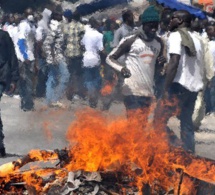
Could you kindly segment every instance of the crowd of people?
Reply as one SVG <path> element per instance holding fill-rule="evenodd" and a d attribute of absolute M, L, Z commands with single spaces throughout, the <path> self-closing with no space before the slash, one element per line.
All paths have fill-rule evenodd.
<path fill-rule="evenodd" d="M 90 107 L 97 108 L 99 98 L 102 103 L 102 110 L 108 110 L 115 99 L 120 100 L 124 103 L 128 117 L 131 110 L 140 109 L 148 110 L 153 101 L 170 101 L 175 97 L 181 110 L 179 117 L 181 124 L 181 138 L 184 149 L 195 151 L 194 131 L 199 127 L 199 123 L 205 113 L 215 113 L 215 79 L 214 75 L 215 67 L 215 21 L 206 19 L 200 19 L 183 10 L 177 11 L 165 8 L 161 13 L 155 6 L 149 6 L 139 17 L 139 21 L 134 21 L 134 16 L 131 10 L 122 11 L 121 21 L 111 17 L 99 21 L 92 17 L 85 19 L 76 11 L 56 9 L 52 10 L 46 9 L 40 14 L 34 14 L 31 8 L 27 9 L 23 15 L 17 14 L 9 14 L 4 16 L 1 21 L 0 58 L 1 65 L 0 70 L 0 93 L 4 93 L 10 96 L 21 97 L 21 110 L 26 111 L 34 111 L 34 98 L 44 97 L 47 106 L 63 107 L 62 98 L 66 97 L 71 102 L 78 98 L 88 102 Z M 163 109 L 155 111 L 154 118 L 159 117 L 165 113 L 166 123 L 175 111 L 167 106 Z M 3 140 L 2 124 L 1 122 L 0 147 L 0 155 L 5 156 L 5 150 Z M 104 93 L 105 86 L 111 86 L 109 93 Z"/>

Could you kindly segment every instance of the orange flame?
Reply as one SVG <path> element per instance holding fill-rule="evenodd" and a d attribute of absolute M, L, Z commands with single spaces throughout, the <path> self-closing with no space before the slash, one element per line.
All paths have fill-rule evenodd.
<path fill-rule="evenodd" d="M 129 162 L 133 162 L 143 169 L 143 175 L 137 179 L 142 183 L 147 183 L 151 184 L 156 180 L 162 181 L 162 185 L 166 187 L 170 187 L 174 179 L 168 171 L 171 170 L 171 165 L 168 165 L 168 159 L 169 149 L 168 140 L 165 131 L 161 130 L 165 127 L 161 125 L 160 129 L 154 129 L 153 122 L 147 122 L 147 117 L 149 116 L 144 115 L 144 111 L 135 111 L 129 119 L 119 117 L 116 119 L 108 119 L 100 113 L 93 110 L 84 111 L 77 114 L 77 120 L 71 124 L 67 134 L 67 139 L 72 143 L 76 142 L 77 146 L 72 148 L 71 153 L 75 162 L 71 162 L 67 167 L 68 170 L 77 170 L 82 169 L 89 171 L 108 170 L 110 167 L 114 170 L 118 170 L 118 166 L 115 167 L 112 165 L 117 164 L 124 165 Z"/>
<path fill-rule="evenodd" d="M 215 181 L 215 163 L 200 159 L 191 155 L 186 156 L 187 152 L 170 146 L 169 139 L 165 130 L 165 125 L 166 119 L 164 115 L 162 118 L 157 117 L 156 114 L 162 115 L 162 108 L 166 106 L 172 106 L 173 102 L 169 103 L 160 101 L 158 106 L 159 110 L 155 111 L 155 121 L 149 119 L 149 113 L 154 110 L 156 105 L 154 103 L 149 110 L 137 110 L 129 112 L 129 119 L 124 116 L 112 117 L 108 117 L 100 112 L 95 110 L 89 109 L 76 113 L 76 119 L 70 126 L 66 136 L 71 146 L 70 154 L 71 162 L 64 167 L 64 171 L 60 170 L 54 170 L 55 175 L 60 175 L 64 177 L 68 171 L 84 170 L 87 171 L 125 171 L 132 177 L 134 182 L 138 187 L 140 192 L 144 184 L 148 184 L 154 189 L 161 188 L 167 191 L 174 188 L 177 192 L 177 186 L 181 183 L 179 191 L 183 194 L 195 194 L 192 180 L 188 177 L 184 177 L 182 183 L 180 177 L 176 170 L 180 169 L 182 174 L 189 174 L 193 177 L 206 179 L 204 181 L 212 182 Z M 35 187 L 37 191 L 42 191 L 42 181 L 40 177 L 54 172 L 51 170 L 35 170 L 24 173 L 23 177 L 27 184 Z M 35 150 L 29 153 L 30 158 L 44 161 L 48 159 L 57 159 L 57 154 L 50 152 L 46 152 Z M 9 171 L 13 168 L 11 164 L 8 164 Z M 136 168 L 140 170 L 135 172 Z"/>
<path fill-rule="evenodd" d="M 107 82 L 101 90 L 102 91 L 100 91 L 102 96 L 106 96 L 111 94 L 114 88 L 115 84 L 113 83 Z"/>

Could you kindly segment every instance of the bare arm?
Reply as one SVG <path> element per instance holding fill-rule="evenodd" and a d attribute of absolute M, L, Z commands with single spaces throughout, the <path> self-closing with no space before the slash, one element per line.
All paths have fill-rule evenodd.
<path fill-rule="evenodd" d="M 176 54 L 170 54 L 170 59 L 169 63 L 167 67 L 166 74 L 166 76 L 164 88 L 164 93 L 166 93 L 171 85 L 176 75 L 180 59 L 180 55 Z"/>
<path fill-rule="evenodd" d="M 106 59 L 107 64 L 108 64 L 112 67 L 119 72 L 122 70 L 123 66 L 122 64 L 117 61 L 119 57 L 120 58 L 123 55 L 129 52 L 132 44 L 134 41 L 136 37 L 135 36 L 131 36 L 133 37 L 130 37 L 121 42 L 118 47 L 114 48 L 112 52 L 110 53 Z"/>

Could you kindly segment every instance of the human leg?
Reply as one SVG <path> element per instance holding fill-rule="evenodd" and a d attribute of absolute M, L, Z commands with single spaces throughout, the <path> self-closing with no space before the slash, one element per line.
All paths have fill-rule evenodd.
<path fill-rule="evenodd" d="M 151 97 L 139 96 L 130 95 L 128 96 L 124 96 L 124 104 L 126 109 L 127 115 L 128 118 L 132 117 L 134 112 L 138 110 L 142 112 L 143 116 L 140 118 L 143 119 L 148 120 L 149 113 L 149 109 L 152 102 L 152 98 Z"/>
<path fill-rule="evenodd" d="M 0 154 L 3 158 L 6 154 L 4 143 L 4 140 L 3 127 L 1 116 L 0 114 Z"/>
<path fill-rule="evenodd" d="M 47 72 L 47 65 L 44 59 L 40 58 L 38 62 L 39 69 L 38 72 L 38 76 L 36 88 L 36 97 L 44 97 L 45 95 L 46 87 L 47 77 L 48 79 Z"/>
<path fill-rule="evenodd" d="M 197 93 L 195 92 L 191 92 L 184 88 L 183 90 L 182 88 L 182 93 L 179 95 L 178 96 L 180 108 L 181 109 L 179 117 L 180 121 L 181 133 L 180 131 L 181 137 L 181 139 L 184 145 L 184 148 L 193 152 L 195 152 L 195 140 L 194 133 L 195 129 L 192 118 L 193 113 L 195 105 L 195 102 L 197 97 Z"/>
<path fill-rule="evenodd" d="M 67 64 L 66 63 L 62 61 L 58 66 L 59 66 L 58 70 L 59 72 L 58 74 L 59 80 L 58 84 L 56 88 L 56 101 L 58 101 L 62 98 L 65 93 L 67 85 L 69 80 L 69 75 L 70 77 L 69 72 L 67 66 Z"/>
<path fill-rule="evenodd" d="M 96 107 L 98 102 L 99 92 L 101 88 L 101 78 L 99 70 L 99 67 L 94 67 L 92 68 L 84 68 L 84 84 L 87 90 L 87 94 L 89 99 L 89 105 L 94 108 Z"/>
<path fill-rule="evenodd" d="M 48 105 L 56 101 L 56 92 L 55 92 L 58 81 L 57 82 L 58 71 L 58 67 L 55 65 L 50 65 L 49 68 L 48 74 L 48 78 L 46 84 L 46 102 Z"/>
<path fill-rule="evenodd" d="M 213 77 L 211 81 L 210 90 L 210 98 L 211 112 L 215 112 L 215 77 Z"/>
<path fill-rule="evenodd" d="M 26 64 L 25 62 L 21 62 L 20 65 L 20 81 L 19 85 L 20 89 L 21 105 L 21 109 L 22 109 L 25 111 L 29 111 L 34 109 L 33 94 L 33 77 L 34 75 L 33 70 L 34 62 L 29 63 L 31 64 Z"/>
<path fill-rule="evenodd" d="M 85 94 L 85 92 L 83 80 L 83 73 L 82 62 L 83 58 L 81 57 L 76 57 L 68 59 L 68 69 L 70 76 L 67 91 L 67 98 L 71 100 L 73 99 L 74 95 L 78 95 L 84 98 Z"/>

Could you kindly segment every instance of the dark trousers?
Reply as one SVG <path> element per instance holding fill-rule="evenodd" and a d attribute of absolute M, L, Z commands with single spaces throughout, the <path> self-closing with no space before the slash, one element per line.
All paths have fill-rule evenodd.
<path fill-rule="evenodd" d="M 156 74 L 158 75 L 155 75 L 155 80 L 154 78 L 155 82 L 155 89 L 154 87 L 155 95 L 156 99 L 160 99 L 162 95 L 163 89 L 164 88 L 165 76 L 158 74 L 160 75 Z"/>
<path fill-rule="evenodd" d="M 3 129 L 3 125 L 1 117 L 1 114 L 0 117 L 0 149 L 3 148 L 4 148 L 4 136 Z"/>
<path fill-rule="evenodd" d="M 83 58 L 81 55 L 80 57 L 68 58 L 67 61 L 68 66 L 68 70 L 70 74 L 69 82 L 67 92 L 67 98 L 71 100 L 71 98 L 72 100 L 74 95 L 78 95 L 82 97 L 86 96 L 85 95 L 84 83 L 83 78 L 83 71 L 82 62 Z"/>
<path fill-rule="evenodd" d="M 197 96 L 197 92 L 192 92 L 188 90 L 181 85 L 177 83 L 173 83 L 170 90 L 170 97 L 168 105 L 161 106 L 160 108 L 157 108 L 157 113 L 159 112 L 159 114 L 156 114 L 155 121 L 155 123 L 157 119 L 159 122 L 159 117 L 164 119 L 164 123 L 166 123 L 166 127 L 169 119 L 171 117 L 175 115 L 177 109 L 179 109 L 179 112 L 178 117 L 180 121 L 180 131 L 181 139 L 183 143 L 183 146 L 185 150 L 189 150 L 193 152 L 195 152 L 194 126 L 193 123 L 192 117 Z M 177 102 L 173 105 L 171 105 L 171 102 Z M 162 108 L 159 111 L 158 109 Z"/>
<path fill-rule="evenodd" d="M 132 110 L 138 109 L 142 109 L 149 108 L 152 102 L 152 98 L 151 97 L 139 96 L 130 95 L 128 96 L 124 96 L 124 104 L 126 108 L 127 111 Z"/>
<path fill-rule="evenodd" d="M 26 110 L 31 110 L 34 108 L 33 95 L 34 90 L 33 89 L 34 70 L 34 61 L 33 61 L 29 64 L 24 63 L 26 62 L 20 62 L 19 64 L 20 76 L 19 87 L 19 91 L 21 99 L 21 109 Z"/>
<path fill-rule="evenodd" d="M 151 97 L 139 96 L 129 95 L 131 96 L 124 96 L 124 103 L 126 110 L 127 118 L 133 117 L 133 112 L 137 110 L 142 112 L 143 114 L 141 118 L 142 121 L 144 115 L 146 121 L 147 119 L 148 121 L 148 117 L 150 109 L 149 109 L 152 102 L 152 98 Z"/>
<path fill-rule="evenodd" d="M 46 91 L 46 84 L 48 77 L 48 67 L 46 63 L 45 59 L 41 58 L 38 61 L 38 73 L 37 77 L 36 90 L 36 97 L 45 97 Z"/>

